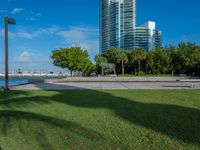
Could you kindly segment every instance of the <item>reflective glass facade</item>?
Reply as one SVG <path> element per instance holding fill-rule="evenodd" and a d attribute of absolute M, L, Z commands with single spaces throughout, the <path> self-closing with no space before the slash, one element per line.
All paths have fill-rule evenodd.
<path fill-rule="evenodd" d="M 114 47 L 115 48 L 121 48 L 119 49 L 125 50 L 137 48 L 143 48 L 147 50 L 148 51 L 162 46 L 162 38 L 161 31 L 155 29 L 155 22 L 147 22 L 147 23 L 140 26 L 136 27 L 136 0 L 100 0 L 100 52 L 103 53 L 110 48 Z"/>
<path fill-rule="evenodd" d="M 134 47 L 132 48 L 142 48 L 146 50 L 147 51 L 161 47 L 162 47 L 162 32 L 158 30 L 155 28 L 156 26 L 155 22 L 150 22 L 150 21 L 146 23 L 137 27 L 135 27 L 134 32 Z"/>
<path fill-rule="evenodd" d="M 108 48 L 114 47 L 118 48 L 125 49 L 133 48 L 134 31 L 133 30 L 135 26 L 136 22 L 136 0 L 100 0 L 100 46 L 101 52 L 105 52 Z"/>

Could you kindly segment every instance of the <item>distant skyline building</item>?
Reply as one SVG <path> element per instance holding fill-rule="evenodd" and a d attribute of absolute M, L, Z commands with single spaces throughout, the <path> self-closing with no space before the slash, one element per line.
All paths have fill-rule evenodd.
<path fill-rule="evenodd" d="M 140 47 L 144 48 L 148 51 L 152 48 L 156 48 L 162 46 L 158 44 L 161 39 L 161 32 L 157 30 L 152 28 L 154 26 L 150 26 L 154 23 L 149 22 L 144 25 L 137 27 L 136 26 L 136 0 L 100 0 L 100 52 L 102 53 L 107 51 L 108 49 L 113 47 L 123 49 L 123 50 L 132 49 Z M 145 39 L 143 39 L 143 36 L 145 36 Z M 143 34 L 147 34 L 146 36 Z"/>
<path fill-rule="evenodd" d="M 146 50 L 147 51 L 149 51 L 156 48 L 162 47 L 162 32 L 156 29 L 156 23 L 151 21 L 148 21 L 148 22 L 144 24 L 134 28 L 134 48 L 142 48 Z"/>

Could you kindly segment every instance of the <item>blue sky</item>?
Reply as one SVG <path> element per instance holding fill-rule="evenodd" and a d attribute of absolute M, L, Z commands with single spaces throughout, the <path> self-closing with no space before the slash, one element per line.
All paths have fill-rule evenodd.
<path fill-rule="evenodd" d="M 58 48 L 69 46 L 80 46 L 88 50 L 92 60 L 97 52 L 98 54 L 99 12 L 99 0 L 27 0 L 0 0 L 0 69 L 1 73 L 3 69 L 3 62 L 2 64 L 4 53 L 3 28 L 4 24 L 3 19 L 5 15 L 15 18 L 17 21 L 17 25 L 9 27 L 10 31 L 10 54 L 11 70 L 22 68 L 26 70 L 32 71 L 36 69 L 39 70 L 50 71 L 56 69 L 51 65 L 50 54 L 51 50 Z M 200 44 L 200 12 L 199 8 L 200 4 L 199 0 L 146 0 L 137 0 L 137 25 L 142 24 L 148 21 L 156 21 L 158 29 L 162 30 L 163 34 L 163 45 L 170 44 L 176 44 L 182 41 L 186 42 L 189 41 Z"/>

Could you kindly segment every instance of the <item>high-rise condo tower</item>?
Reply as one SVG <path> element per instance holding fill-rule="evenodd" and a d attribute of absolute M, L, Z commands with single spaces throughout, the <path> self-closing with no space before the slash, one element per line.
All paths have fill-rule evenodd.
<path fill-rule="evenodd" d="M 118 48 L 123 50 L 127 50 L 137 48 L 138 45 L 142 45 L 143 44 L 138 44 L 138 38 L 135 36 L 139 36 L 138 31 L 136 25 L 136 0 L 100 0 L 100 52 L 102 53 L 109 49 L 110 48 L 115 47 L 113 48 Z M 145 44 L 145 49 L 149 50 L 147 46 Z M 157 45 L 155 44 L 151 44 L 147 43 L 147 45 Z M 147 31 L 147 35 L 148 33 L 150 31 Z M 150 41 L 145 41 L 148 42 Z"/>

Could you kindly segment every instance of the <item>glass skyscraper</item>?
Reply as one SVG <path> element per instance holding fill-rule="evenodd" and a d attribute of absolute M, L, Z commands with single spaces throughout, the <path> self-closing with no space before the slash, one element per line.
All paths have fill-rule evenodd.
<path fill-rule="evenodd" d="M 139 36 L 141 34 L 137 34 L 136 21 L 136 0 L 100 0 L 100 52 L 103 53 L 110 48 L 115 47 L 115 48 L 119 48 L 123 50 L 132 49 L 136 48 L 139 44 L 134 42 L 139 42 L 135 39 L 139 39 L 135 35 Z M 150 46 L 145 46 L 148 47 Z"/>
<path fill-rule="evenodd" d="M 136 0 L 100 0 L 100 48 L 102 52 L 105 52 L 108 48 L 115 47 L 124 49 L 125 48 L 132 48 L 133 46 L 133 38 L 134 34 L 133 30 L 136 24 Z"/>
<path fill-rule="evenodd" d="M 134 47 L 132 48 L 142 48 L 146 50 L 147 51 L 149 51 L 156 48 L 162 47 L 162 32 L 156 29 L 156 23 L 151 21 L 148 21 L 148 22 L 144 24 L 134 28 Z"/>

